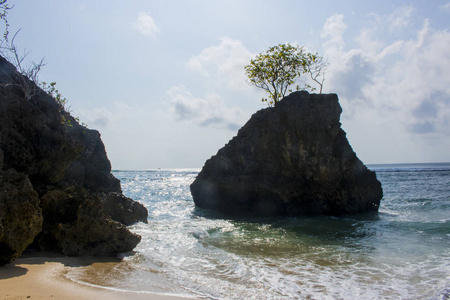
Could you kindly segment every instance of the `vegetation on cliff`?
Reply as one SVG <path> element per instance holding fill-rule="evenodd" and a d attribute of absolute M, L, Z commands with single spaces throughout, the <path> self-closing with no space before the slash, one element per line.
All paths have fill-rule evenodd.
<path fill-rule="evenodd" d="M 263 97 L 262 102 L 266 102 L 270 106 L 274 106 L 289 93 L 292 92 L 291 86 L 300 80 L 303 74 L 308 74 L 313 82 L 319 85 L 319 93 L 322 93 L 323 84 L 326 77 L 324 77 L 327 64 L 324 58 L 315 53 L 306 52 L 303 47 L 297 45 L 293 45 L 289 44 L 281 44 L 271 47 L 264 52 L 257 55 L 245 68 L 246 74 L 249 79 L 249 84 L 253 85 L 266 91 L 269 95 L 269 99 Z M 296 85 L 295 90 L 301 90 L 314 91 L 317 89 L 304 82 L 302 86 Z"/>
<path fill-rule="evenodd" d="M 0 7 L 3 11 L 0 16 L 5 22 L 5 34 L 0 46 L 1 54 L 10 53 L 9 60 L 0 55 L 0 266 L 13 261 L 29 246 L 37 250 L 54 251 L 67 255 L 83 255 L 108 256 L 132 250 L 140 241 L 140 236 L 129 231 L 126 226 L 138 221 L 147 222 L 147 211 L 145 207 L 122 194 L 119 180 L 111 174 L 111 167 L 99 132 L 87 128 L 79 123 L 66 109 L 67 101 L 55 87 L 55 83 L 41 85 L 36 76 L 44 62 L 26 67 L 24 63 L 25 56 L 20 56 L 13 38 L 9 41 L 6 14 L 9 9 L 5 0 L 0 0 Z"/>

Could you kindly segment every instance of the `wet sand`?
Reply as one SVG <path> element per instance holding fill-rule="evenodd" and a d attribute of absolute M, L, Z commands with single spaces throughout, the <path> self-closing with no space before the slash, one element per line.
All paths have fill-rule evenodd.
<path fill-rule="evenodd" d="M 91 258 L 41 257 L 31 257 L 24 256 L 9 264 L 0 268 L 0 299 L 16 300 L 23 299 L 107 299 L 115 300 L 128 299 L 145 300 L 143 299 L 169 300 L 193 299 L 183 295 L 174 295 L 169 288 L 165 291 L 161 289 L 150 292 L 136 292 L 98 287 L 102 283 L 88 285 L 79 283 L 69 279 L 66 275 L 69 271 L 79 267 L 81 268 L 96 264 L 97 268 L 104 268 L 106 271 L 112 265 L 120 263 L 118 260 L 104 260 L 100 262 Z"/>

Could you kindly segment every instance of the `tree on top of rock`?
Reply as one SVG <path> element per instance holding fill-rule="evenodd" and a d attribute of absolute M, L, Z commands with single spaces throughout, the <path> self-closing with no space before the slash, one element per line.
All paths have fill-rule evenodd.
<path fill-rule="evenodd" d="M 263 97 L 262 101 L 267 103 L 269 107 L 276 105 L 287 93 L 293 90 L 288 88 L 299 81 L 302 74 L 309 74 L 311 79 L 319 85 L 319 92 L 321 94 L 324 80 L 324 73 L 328 63 L 317 53 L 305 53 L 303 47 L 286 44 L 280 44 L 269 48 L 264 52 L 257 55 L 256 58 L 251 60 L 249 65 L 245 66 L 246 74 L 250 80 L 249 84 L 263 89 L 269 93 L 269 99 Z M 317 89 L 305 83 L 303 87 L 296 85 L 296 90 L 306 90 L 313 91 Z"/>

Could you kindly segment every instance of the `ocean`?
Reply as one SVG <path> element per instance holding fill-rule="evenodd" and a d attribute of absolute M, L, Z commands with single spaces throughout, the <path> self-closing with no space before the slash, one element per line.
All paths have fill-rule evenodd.
<path fill-rule="evenodd" d="M 378 213 L 336 217 L 327 216 L 287 218 L 230 219 L 195 207 L 189 188 L 199 171 L 195 169 L 132 171 L 114 171 L 113 173 L 121 182 L 124 194 L 144 204 L 149 212 L 148 224 L 139 223 L 130 227 L 132 231 L 142 236 L 142 240 L 133 253 L 126 254 L 121 262 L 106 269 L 76 268 L 68 276 L 87 283 L 94 272 L 96 285 L 122 290 L 131 290 L 143 293 L 158 292 L 211 299 L 450 299 L 450 163 L 437 164 L 369 165 L 382 184 L 384 195 Z"/>

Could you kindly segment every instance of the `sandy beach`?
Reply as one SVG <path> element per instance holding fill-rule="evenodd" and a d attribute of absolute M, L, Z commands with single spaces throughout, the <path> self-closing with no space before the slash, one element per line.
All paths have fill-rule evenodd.
<path fill-rule="evenodd" d="M 94 285 L 88 285 L 79 283 L 68 279 L 66 275 L 71 268 L 78 267 L 85 267 L 90 264 L 94 264 L 91 259 L 59 257 L 29 257 L 25 256 L 19 258 L 12 263 L 0 268 L 0 299 L 8 300 L 31 299 L 107 299 L 115 300 L 126 299 L 153 299 L 168 300 L 193 299 L 188 296 L 171 294 L 171 291 L 141 292 L 124 291 L 117 289 L 104 288 Z M 95 262 L 96 265 L 107 269 L 109 264 L 116 264 L 120 262 L 111 260 L 109 261 Z"/>

